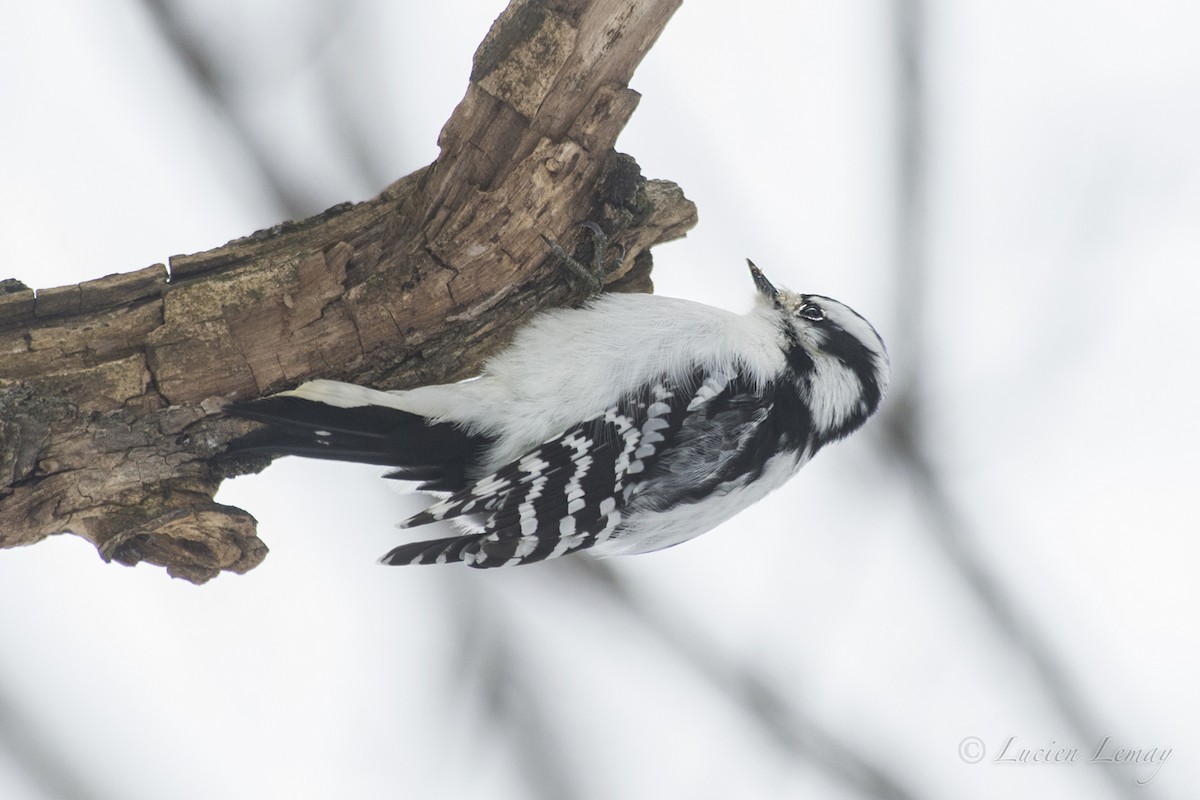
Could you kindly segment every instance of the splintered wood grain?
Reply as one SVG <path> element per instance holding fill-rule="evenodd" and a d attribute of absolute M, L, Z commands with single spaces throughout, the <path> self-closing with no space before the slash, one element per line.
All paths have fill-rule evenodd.
<path fill-rule="evenodd" d="M 224 457 L 227 445 L 254 425 L 219 413 L 227 400 L 257 397 L 321 376 L 391 389 L 468 377 L 536 310 L 576 301 L 541 236 L 590 247 L 580 221 L 598 220 L 626 250 L 625 269 L 611 278 L 613 290 L 649 291 L 650 245 L 682 236 L 696 221 L 695 208 L 672 183 L 643 180 L 634 160 L 611 149 L 639 100 L 627 80 L 678 4 L 678 0 L 515 0 L 496 22 L 478 52 L 466 95 L 442 130 L 438 161 L 392 184 L 372 201 L 342 204 L 306 220 L 285 223 L 202 253 L 170 258 L 170 279 L 162 265 L 35 293 L 13 280 L 0 288 L 0 548 L 32 543 L 66 531 L 91 540 L 106 561 L 161 564 L 171 574 L 200 584 L 223 571 L 245 572 L 267 555 L 250 514 L 211 500 L 222 478 L 264 466 Z"/>

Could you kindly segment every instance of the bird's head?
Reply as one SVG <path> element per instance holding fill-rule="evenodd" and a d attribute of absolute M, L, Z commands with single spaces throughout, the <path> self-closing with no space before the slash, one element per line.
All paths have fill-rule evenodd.
<path fill-rule="evenodd" d="M 861 425 L 878 407 L 887 389 L 889 377 L 889 360 L 885 345 L 873 326 L 853 309 L 832 298 L 777 289 L 753 263 L 748 260 L 750 271 L 759 294 L 760 308 L 772 317 L 781 333 L 784 352 L 792 372 L 800 384 L 817 429 L 829 439 L 841 438 Z"/>

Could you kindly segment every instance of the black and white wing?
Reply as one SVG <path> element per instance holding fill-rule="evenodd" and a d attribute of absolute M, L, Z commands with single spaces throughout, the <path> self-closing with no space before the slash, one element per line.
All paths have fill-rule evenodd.
<path fill-rule="evenodd" d="M 614 408 L 592 422 L 581 424 L 403 522 L 400 527 L 413 527 L 447 519 L 462 518 L 478 523 L 481 532 L 396 547 L 381 559 L 385 564 L 436 563 L 462 561 L 479 568 L 534 562 L 590 546 L 610 535 L 621 520 L 619 501 L 639 437 L 633 419 Z"/>
<path fill-rule="evenodd" d="M 381 559 L 386 564 L 437 563 L 461 560 L 479 568 L 536 562 L 600 544 L 619 531 L 633 502 L 664 494 L 653 487 L 664 480 L 663 463 L 682 470 L 678 489 L 667 487 L 676 502 L 688 502 L 696 474 L 715 475 L 742 468 L 736 452 L 759 444 L 753 435 L 771 415 L 757 407 L 751 409 L 753 392 L 743 387 L 734 372 L 708 374 L 697 373 L 684 380 L 661 382 L 615 404 L 602 415 L 579 425 L 402 523 L 405 528 L 453 518 L 465 518 L 477 524 L 480 532 L 399 546 Z M 721 429 L 729 422 L 728 413 L 746 417 L 730 431 Z"/>
<path fill-rule="evenodd" d="M 708 396 L 685 416 L 669 450 L 664 452 L 653 470 L 635 491 L 636 507 L 652 511 L 663 511 L 675 506 L 722 498 L 733 490 L 757 482 L 774 459 L 788 459 L 792 471 L 813 454 L 811 418 L 794 384 L 769 383 L 756 386 L 739 376 L 720 383 L 713 382 Z"/>

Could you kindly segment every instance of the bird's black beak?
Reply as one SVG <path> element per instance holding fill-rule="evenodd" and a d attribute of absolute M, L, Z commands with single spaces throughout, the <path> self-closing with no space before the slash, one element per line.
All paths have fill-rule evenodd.
<path fill-rule="evenodd" d="M 747 258 L 747 263 L 756 287 L 761 294 L 769 300 L 776 301 L 778 297 L 778 291 L 753 262 Z"/>

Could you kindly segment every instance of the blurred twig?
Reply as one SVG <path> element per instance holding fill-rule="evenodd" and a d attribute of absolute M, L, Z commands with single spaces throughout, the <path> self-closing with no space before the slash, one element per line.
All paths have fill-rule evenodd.
<path fill-rule="evenodd" d="M 459 649 L 457 661 L 461 671 L 454 692 L 474 683 L 480 687 L 482 712 L 495 726 L 496 733 L 489 739 L 491 746 L 503 747 L 513 755 L 530 797 L 545 800 L 574 800 L 582 795 L 563 756 L 562 735 L 557 735 L 549 723 L 553 716 L 545 706 L 545 698 L 529 681 L 530 670 L 522 668 L 522 660 L 512 642 L 519 640 L 478 581 L 450 581 L 450 596 L 445 606 L 457 621 Z"/>
<path fill-rule="evenodd" d="M 1032 665 L 1052 705 L 1072 729 L 1078 741 L 1098 740 L 1104 731 L 1089 699 L 1079 690 L 1051 643 L 1029 620 L 1018 599 L 1012 595 L 973 544 L 975 538 L 930 457 L 932 441 L 920 412 L 924 391 L 923 368 L 932 349 L 923 334 L 929 282 L 927 253 L 928 167 L 928 106 L 925 57 L 928 51 L 924 0 L 894 0 L 897 137 L 896 253 L 897 351 L 908 355 L 889 401 L 885 421 L 889 455 L 900 462 L 896 472 L 906 477 L 929 523 L 925 528 L 974 595 L 1000 635 Z M 1115 797 L 1149 800 L 1157 793 L 1148 786 L 1136 786 L 1114 771 L 1102 770 Z"/>
<path fill-rule="evenodd" d="M 24 716 L 5 694 L 0 693 L 0 751 L 7 753 L 45 800 L 100 800 L 109 796 L 92 788 L 79 772 L 76 759 L 63 757 L 62 749 L 46 741 L 35 724 Z"/>
<path fill-rule="evenodd" d="M 330 123 L 349 168 L 353 169 L 359 181 L 366 186 L 374 187 L 386 185 L 389 180 L 389 172 L 384 166 L 385 161 L 369 135 L 363 120 L 363 110 L 354 93 L 346 91 L 346 87 L 356 80 L 359 84 L 375 75 L 370 70 L 364 79 L 359 62 L 337 59 L 331 61 L 329 70 L 323 70 L 319 76 L 324 107 L 329 110 Z M 403 86 L 391 87 L 392 102 L 403 102 Z"/>
<path fill-rule="evenodd" d="M 299 219 L 320 211 L 327 205 L 301 184 L 272 154 L 270 146 L 257 135 L 234 101 L 232 88 L 226 80 L 211 48 L 188 28 L 176 4 L 168 0 L 143 0 L 143 4 L 164 39 L 176 55 L 202 97 L 227 124 L 228 129 L 242 149 L 257 172 L 262 185 L 274 200 L 280 211 L 290 219 Z M 327 34 L 334 26 L 322 27 Z"/>
<path fill-rule="evenodd" d="M 715 691 L 725 696 L 765 733 L 776 746 L 790 755 L 807 760 L 820 772 L 849 789 L 874 800 L 911 800 L 919 796 L 908 789 L 900 778 L 794 707 L 788 694 L 778 689 L 770 679 L 751 665 L 730 662 L 711 647 L 688 634 L 685 628 L 654 612 L 648 604 L 640 602 L 630 594 L 607 563 L 591 558 L 565 559 L 558 574 L 575 588 L 585 581 L 664 644 L 685 664 L 709 682 Z"/>

